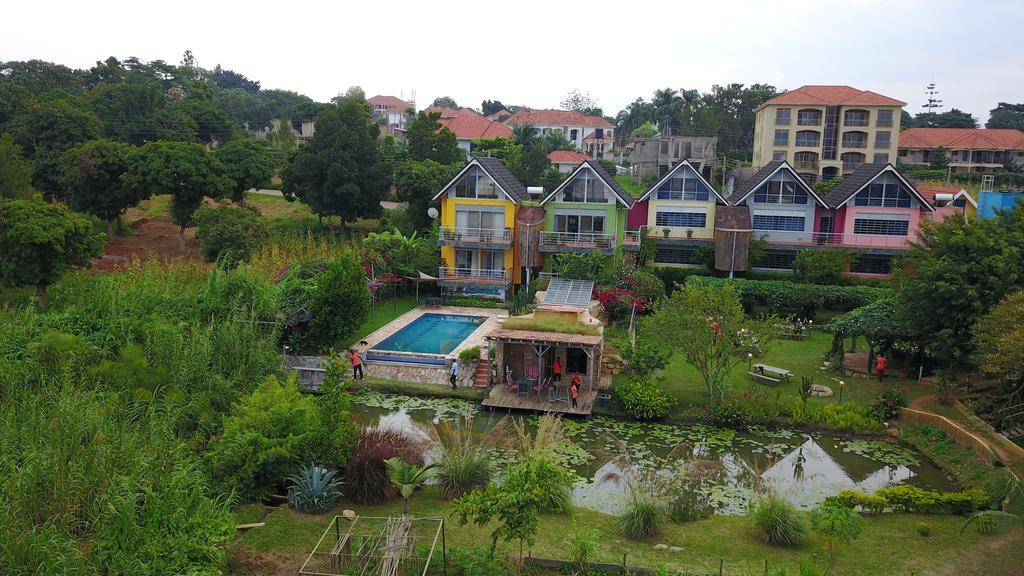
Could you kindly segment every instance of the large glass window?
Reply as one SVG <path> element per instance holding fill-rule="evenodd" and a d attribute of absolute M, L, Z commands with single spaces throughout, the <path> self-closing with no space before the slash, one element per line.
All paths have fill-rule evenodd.
<path fill-rule="evenodd" d="M 755 214 L 753 217 L 753 228 L 757 230 L 784 231 L 803 232 L 805 224 L 805 217 L 801 216 L 789 216 L 769 215 Z"/>
<path fill-rule="evenodd" d="M 758 268 L 772 269 L 777 270 L 792 270 L 796 255 L 796 251 L 778 250 L 765 250 L 759 261 L 753 265 Z"/>
<path fill-rule="evenodd" d="M 875 153 L 873 156 L 873 163 L 889 163 L 889 153 Z"/>
<path fill-rule="evenodd" d="M 816 169 L 818 165 L 818 155 L 814 152 L 802 151 L 804 152 L 798 152 L 794 154 L 794 166 L 798 169 Z"/>
<path fill-rule="evenodd" d="M 863 164 L 865 160 L 865 156 L 863 153 L 853 152 L 848 152 L 840 155 L 840 158 L 843 164 L 843 171 L 850 171 L 854 170 Z"/>
<path fill-rule="evenodd" d="M 480 252 L 481 262 L 481 269 L 489 271 L 500 271 L 504 270 L 504 251 L 494 250 L 484 250 Z"/>
<path fill-rule="evenodd" d="M 789 137 L 789 129 L 776 129 L 775 131 L 773 145 L 778 146 L 787 146 Z"/>
<path fill-rule="evenodd" d="M 754 203 L 793 204 L 806 204 L 808 200 L 807 193 L 787 171 L 780 171 L 767 182 L 761 185 L 754 193 Z"/>
<path fill-rule="evenodd" d="M 867 110 L 859 109 L 844 110 L 844 126 L 869 126 L 869 113 Z"/>
<path fill-rule="evenodd" d="M 608 199 L 607 191 L 603 182 L 593 173 L 585 170 L 577 175 L 564 189 L 563 194 L 563 202 L 591 203 L 607 203 Z"/>
<path fill-rule="evenodd" d="M 495 199 L 499 198 L 499 191 L 495 182 L 480 169 L 474 166 L 467 171 L 454 185 L 454 194 L 456 198 L 472 198 Z"/>
<path fill-rule="evenodd" d="M 879 127 L 891 127 L 893 124 L 893 110 L 879 110 L 876 114 L 877 119 L 875 124 Z"/>
<path fill-rule="evenodd" d="M 654 262 L 662 264 L 690 264 L 692 265 L 704 263 L 704 254 L 698 248 L 692 247 L 672 247 L 660 245 L 656 247 Z"/>
<path fill-rule="evenodd" d="M 458 231 L 467 232 L 478 229 L 491 230 L 503 229 L 505 220 L 504 211 L 456 209 L 456 227 Z"/>
<path fill-rule="evenodd" d="M 791 121 L 791 109 L 787 108 L 778 108 L 776 112 L 775 124 L 780 125 L 789 125 Z"/>
<path fill-rule="evenodd" d="M 817 131 L 807 130 L 803 130 L 796 133 L 796 147 L 817 147 L 819 143 L 819 134 Z"/>
<path fill-rule="evenodd" d="M 555 231 L 563 233 L 604 233 L 605 217 L 592 215 L 569 215 L 555 214 Z"/>
<path fill-rule="evenodd" d="M 854 222 L 854 230 L 855 234 L 877 235 L 898 236 L 908 236 L 908 220 L 895 220 L 883 219 L 863 218 L 857 217 Z"/>
<path fill-rule="evenodd" d="M 695 174 L 684 168 L 678 172 L 659 186 L 657 192 L 657 198 L 661 200 L 696 200 L 705 201 L 709 200 L 711 191 Z"/>
<path fill-rule="evenodd" d="M 783 151 L 773 151 L 773 161 L 783 161 L 787 160 L 787 152 Z"/>
<path fill-rule="evenodd" d="M 900 183 L 896 177 L 886 173 L 876 179 L 866 188 L 857 194 L 854 200 L 856 206 L 892 207 L 911 208 L 913 203 L 911 195 Z"/>
<path fill-rule="evenodd" d="M 867 145 L 867 133 L 858 131 L 849 131 L 842 134 L 842 147 L 847 148 L 865 148 Z"/>
<path fill-rule="evenodd" d="M 688 212 L 658 211 L 656 214 L 656 226 L 663 227 L 688 228 L 704 228 L 706 225 L 706 213 L 700 212 Z"/>
<path fill-rule="evenodd" d="M 811 109 L 798 110 L 797 123 L 798 125 L 809 126 L 818 126 L 821 124 L 822 114 L 821 110 Z"/>

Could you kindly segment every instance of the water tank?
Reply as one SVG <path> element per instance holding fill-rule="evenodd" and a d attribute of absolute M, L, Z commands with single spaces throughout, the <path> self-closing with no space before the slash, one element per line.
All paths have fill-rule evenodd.
<path fill-rule="evenodd" d="M 954 195 L 949 193 L 939 193 L 934 195 L 934 200 L 937 207 L 946 206 L 953 203 Z"/>
<path fill-rule="evenodd" d="M 544 192 L 544 188 L 537 186 L 527 186 L 527 192 L 532 198 L 536 198 L 542 196 Z"/>

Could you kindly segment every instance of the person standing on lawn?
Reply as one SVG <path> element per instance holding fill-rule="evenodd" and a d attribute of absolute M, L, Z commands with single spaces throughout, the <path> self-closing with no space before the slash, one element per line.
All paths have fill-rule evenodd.
<path fill-rule="evenodd" d="M 879 382 L 882 382 L 887 368 L 887 360 L 884 353 L 881 353 L 877 355 L 875 363 L 875 371 L 877 375 Z"/>
<path fill-rule="evenodd" d="M 457 389 L 457 378 L 459 374 L 460 367 L 458 358 L 453 358 L 450 373 L 450 383 L 453 389 Z"/>
<path fill-rule="evenodd" d="M 363 369 L 362 365 L 363 361 L 359 352 L 355 349 L 350 349 L 349 359 L 353 370 L 353 380 L 357 379 L 363 379 Z"/>

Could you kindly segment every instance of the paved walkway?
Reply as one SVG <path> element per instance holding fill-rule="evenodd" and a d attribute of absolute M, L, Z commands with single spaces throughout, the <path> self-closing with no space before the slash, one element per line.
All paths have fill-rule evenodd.
<path fill-rule="evenodd" d="M 283 193 L 279 190 L 271 189 L 250 189 L 247 193 L 278 197 L 283 197 Z M 381 208 L 388 209 L 405 208 L 408 204 L 401 202 L 385 201 L 380 202 Z"/>

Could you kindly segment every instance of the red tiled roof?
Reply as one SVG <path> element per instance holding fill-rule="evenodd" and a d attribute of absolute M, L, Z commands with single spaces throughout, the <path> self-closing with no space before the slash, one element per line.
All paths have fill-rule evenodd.
<path fill-rule="evenodd" d="M 424 113 L 439 113 L 442 119 L 453 118 L 464 115 L 466 109 L 459 110 L 440 106 L 431 105 L 423 110 Z"/>
<path fill-rule="evenodd" d="M 394 109 L 397 111 L 402 111 L 415 105 L 411 102 L 408 102 L 393 96 L 377 95 L 367 100 L 367 102 L 372 106 L 383 106 L 389 109 Z"/>
<path fill-rule="evenodd" d="M 611 129 L 615 126 L 600 116 L 588 116 L 574 110 L 531 110 L 517 112 L 504 122 L 508 125 L 527 125 L 582 126 Z"/>
<path fill-rule="evenodd" d="M 590 158 L 589 157 L 579 152 L 570 150 L 555 150 L 548 154 L 549 160 L 554 164 L 571 164 L 576 165 L 586 161 Z"/>
<path fill-rule="evenodd" d="M 761 105 L 774 104 L 813 105 L 880 105 L 903 106 L 907 103 L 869 91 L 863 91 L 849 86 L 839 85 L 807 85 L 787 92 L 768 101 Z"/>
<path fill-rule="evenodd" d="M 451 117 L 443 117 L 438 121 L 455 133 L 456 138 L 462 140 L 484 138 L 494 138 L 499 137 L 514 138 L 514 131 L 504 124 L 491 121 L 475 113 L 464 113 Z"/>
<path fill-rule="evenodd" d="M 1013 129 L 946 128 L 911 128 L 901 132 L 899 140 L 899 148 L 932 148 L 943 147 L 953 149 L 1024 149 L 1024 131 Z"/>
<path fill-rule="evenodd" d="M 968 198 L 970 203 L 976 205 L 976 203 L 964 189 L 957 187 L 947 187 L 933 186 L 917 185 L 916 187 L 917 191 L 934 205 L 937 202 L 935 196 L 939 194 L 950 194 L 955 197 L 962 193 Z"/>

